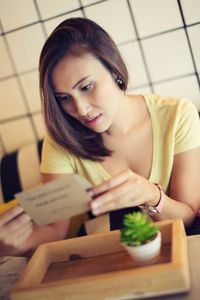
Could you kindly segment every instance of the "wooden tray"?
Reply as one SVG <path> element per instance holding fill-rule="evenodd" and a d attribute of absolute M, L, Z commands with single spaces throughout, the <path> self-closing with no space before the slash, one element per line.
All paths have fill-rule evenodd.
<path fill-rule="evenodd" d="M 100 299 L 133 299 L 144 298 L 157 295 L 170 294 L 188 291 L 190 286 L 187 247 L 187 243 L 182 220 L 176 220 L 163 221 L 157 223 L 160 229 L 162 236 L 162 245 L 160 258 L 156 263 L 147 266 L 137 267 L 134 262 L 125 251 L 119 242 L 120 234 L 119 230 L 109 232 L 105 233 L 44 244 L 39 247 L 29 262 L 11 294 L 11 300 L 33 300 L 46 299 L 50 300 L 77 299 L 85 299 L 89 300 Z"/>

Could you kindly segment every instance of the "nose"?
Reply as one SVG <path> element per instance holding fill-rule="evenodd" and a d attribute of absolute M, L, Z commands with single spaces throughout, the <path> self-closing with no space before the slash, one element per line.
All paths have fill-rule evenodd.
<path fill-rule="evenodd" d="M 90 101 L 88 101 L 85 99 L 78 99 L 80 100 L 76 100 L 75 104 L 76 112 L 78 116 L 85 116 L 90 112 L 92 108 L 89 102 Z"/>

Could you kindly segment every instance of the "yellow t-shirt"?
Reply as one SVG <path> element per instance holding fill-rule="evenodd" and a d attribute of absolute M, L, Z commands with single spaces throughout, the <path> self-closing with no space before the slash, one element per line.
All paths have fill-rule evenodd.
<path fill-rule="evenodd" d="M 153 139 L 153 155 L 152 166 L 149 180 L 152 182 L 159 182 L 165 191 L 167 191 L 172 170 L 174 158 L 174 155 L 200 146 L 200 123 L 198 113 L 196 107 L 189 101 L 185 99 L 180 99 L 172 97 L 163 97 L 156 95 L 143 95 L 149 112 L 152 123 Z M 73 154 L 57 145 L 57 144 L 47 136 L 45 136 L 42 153 L 41 172 L 44 173 L 77 173 L 87 179 L 95 186 L 105 180 L 109 179 L 111 176 L 102 166 L 99 162 L 95 162 L 77 157 Z"/>

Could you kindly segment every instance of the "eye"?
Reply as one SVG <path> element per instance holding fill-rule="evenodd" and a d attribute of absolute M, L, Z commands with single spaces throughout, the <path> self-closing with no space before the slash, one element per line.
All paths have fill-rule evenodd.
<path fill-rule="evenodd" d="M 69 95 L 56 95 L 56 99 L 62 104 L 62 102 L 68 102 L 73 98 Z"/>
<path fill-rule="evenodd" d="M 90 90 L 91 89 L 93 85 L 92 82 L 90 82 L 86 85 L 81 87 L 81 91 L 85 92 L 86 91 Z"/>

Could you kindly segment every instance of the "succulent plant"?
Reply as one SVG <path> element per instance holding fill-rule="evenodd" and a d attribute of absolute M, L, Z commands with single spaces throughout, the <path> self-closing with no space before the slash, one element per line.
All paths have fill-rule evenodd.
<path fill-rule="evenodd" d="M 158 228 L 152 220 L 147 214 L 141 213 L 140 211 L 136 211 L 138 212 L 135 212 L 124 215 L 123 223 L 123 227 L 121 231 L 121 242 L 124 243 L 129 246 L 138 246 L 142 244 L 148 243 L 151 239 L 152 241 L 156 235 L 158 231 Z"/>

